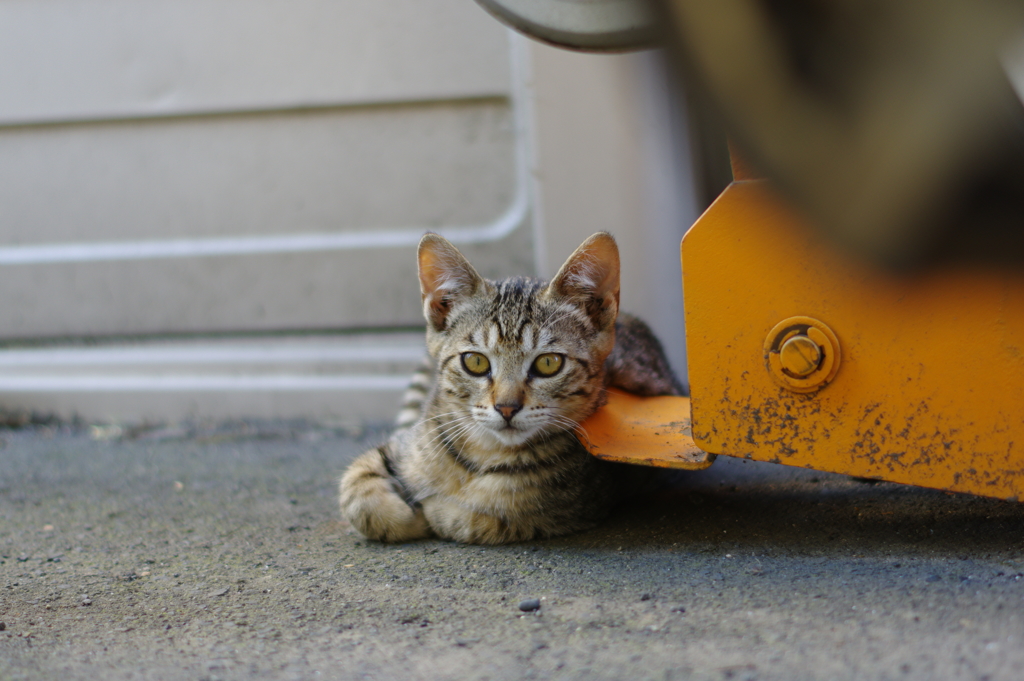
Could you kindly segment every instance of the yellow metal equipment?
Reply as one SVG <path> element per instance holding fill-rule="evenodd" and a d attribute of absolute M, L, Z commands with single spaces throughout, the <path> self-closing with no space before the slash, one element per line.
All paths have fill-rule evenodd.
<path fill-rule="evenodd" d="M 905 276 L 890 275 L 833 250 L 762 181 L 740 179 L 729 186 L 686 235 L 681 248 L 692 408 L 687 398 L 638 398 L 612 394 L 609 405 L 584 424 L 593 453 L 602 457 L 648 465 L 674 465 L 664 461 L 687 461 L 690 468 L 707 467 L 714 457 L 701 457 L 697 451 L 748 458 L 909 484 L 1015 500 L 1024 498 L 1024 276 L 1016 272 L 958 265 Z"/>
<path fill-rule="evenodd" d="M 1024 3 L 914 0 L 885 3 L 818 2 L 810 13 L 781 2 L 683 0 L 583 2 L 477 0 L 503 21 L 545 42 L 585 50 L 636 48 L 663 29 L 680 73 L 692 73 L 733 136 L 815 221 L 817 231 L 734 158 L 735 180 L 688 232 L 681 245 L 691 398 L 638 398 L 617 392 L 580 430 L 580 438 L 597 457 L 654 466 L 704 468 L 722 454 L 1007 499 L 1021 499 L 1024 492 L 1024 274 L 959 263 L 900 277 L 873 268 L 820 243 L 824 232 L 874 262 L 919 263 L 939 247 L 988 256 L 1005 243 L 1020 249 L 1024 136 L 1019 39 Z"/>
<path fill-rule="evenodd" d="M 609 391 L 607 404 L 585 422 L 579 433 L 580 439 L 596 457 L 611 461 L 660 467 L 697 470 L 709 467 L 716 457 L 694 445 L 690 429 L 690 400 L 685 397 L 639 397 L 619 391 Z"/>

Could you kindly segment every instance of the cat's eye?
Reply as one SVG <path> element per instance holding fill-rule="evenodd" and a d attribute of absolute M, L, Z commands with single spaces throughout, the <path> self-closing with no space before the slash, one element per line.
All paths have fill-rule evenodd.
<path fill-rule="evenodd" d="M 533 371 L 538 375 L 545 377 L 553 376 L 562 368 L 564 361 L 563 355 L 556 353 L 546 353 L 537 357 L 532 366 Z"/>
<path fill-rule="evenodd" d="M 473 352 L 466 352 L 461 355 L 462 365 L 467 372 L 474 376 L 482 376 L 487 374 L 490 370 L 490 363 L 487 357 L 481 353 Z"/>

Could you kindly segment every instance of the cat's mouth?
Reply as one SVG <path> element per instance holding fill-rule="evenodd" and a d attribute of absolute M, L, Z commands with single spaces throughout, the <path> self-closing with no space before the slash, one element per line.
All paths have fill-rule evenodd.
<path fill-rule="evenodd" d="M 526 433 L 521 427 L 506 423 L 498 427 L 496 431 L 500 436 L 509 437 L 517 437 Z"/>
<path fill-rule="evenodd" d="M 525 428 L 513 424 L 503 423 L 497 426 L 492 426 L 489 430 L 494 437 L 502 444 L 506 446 L 518 446 L 527 442 L 534 434 L 536 428 Z"/>

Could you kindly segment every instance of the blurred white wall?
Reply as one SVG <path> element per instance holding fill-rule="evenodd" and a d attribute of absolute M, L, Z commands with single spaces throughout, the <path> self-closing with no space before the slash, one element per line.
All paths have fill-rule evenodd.
<path fill-rule="evenodd" d="M 522 159 L 528 134 L 522 128 L 508 32 L 468 0 L 146 0 L 11 0 L 0 7 L 0 121 L 0 285 L 9 302 L 0 308 L 0 339 L 368 328 L 421 323 L 416 279 L 408 256 L 427 229 L 447 231 L 467 245 L 504 246 L 475 250 L 482 270 L 498 276 L 533 268 L 531 218 Z"/>
<path fill-rule="evenodd" d="M 531 42 L 531 57 L 535 98 L 537 175 L 541 190 L 545 276 L 550 276 L 577 245 L 595 231 L 608 231 L 617 237 L 622 257 L 622 308 L 644 318 L 661 338 L 678 375 L 685 379 L 685 350 L 679 245 L 683 235 L 699 214 L 690 167 L 684 118 L 668 88 L 668 80 L 657 52 L 610 55 L 579 54 Z"/>
<path fill-rule="evenodd" d="M 623 261 L 623 308 L 643 316 L 661 337 L 679 374 L 685 367 L 678 248 L 682 234 L 696 216 L 684 140 L 654 53 L 597 57 L 555 50 L 512 35 L 469 0 L 152 0 L 12 0 L 0 4 L 0 62 L 19 66 L 0 71 L 0 276 L 6 302 L 0 314 L 0 408 L 118 421 L 268 416 L 332 419 L 387 418 L 422 347 L 415 268 L 414 243 L 428 229 L 449 234 L 487 277 L 521 273 L 549 276 L 584 238 L 601 229 L 617 235 Z"/>

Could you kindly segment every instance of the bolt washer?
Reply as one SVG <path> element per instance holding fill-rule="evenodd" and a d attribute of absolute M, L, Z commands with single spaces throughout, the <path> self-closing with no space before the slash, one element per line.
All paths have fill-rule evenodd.
<path fill-rule="evenodd" d="M 833 380 L 839 369 L 841 357 L 840 346 L 837 336 L 828 326 L 819 320 L 804 316 L 794 316 L 779 322 L 767 335 L 764 345 L 764 354 L 765 364 L 773 379 L 781 386 L 791 391 L 801 393 L 811 393 L 821 389 Z M 784 344 L 797 336 L 803 336 L 810 339 L 820 349 L 820 358 L 815 368 L 803 375 L 795 374 L 785 368 L 780 355 L 780 351 Z"/>

